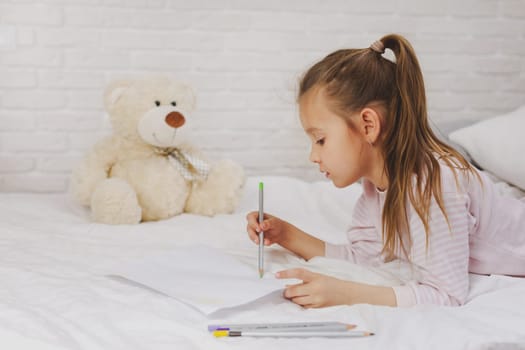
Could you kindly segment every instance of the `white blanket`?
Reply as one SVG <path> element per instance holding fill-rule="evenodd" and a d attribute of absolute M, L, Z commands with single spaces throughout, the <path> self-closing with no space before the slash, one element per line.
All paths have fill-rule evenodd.
<path fill-rule="evenodd" d="M 365 305 L 341 306 L 322 309 L 304 309 L 282 298 L 270 296 L 237 308 L 222 310 L 208 317 L 184 303 L 150 289 L 108 278 L 114 266 L 186 246 L 203 244 L 219 249 L 247 264 L 257 264 L 257 248 L 247 237 L 245 215 L 248 210 L 257 210 L 257 182 L 265 181 L 265 210 L 290 221 L 306 231 L 333 243 L 344 243 L 344 232 L 349 224 L 353 206 L 361 191 L 357 184 L 340 191 L 327 182 L 309 183 L 286 177 L 249 178 L 244 197 L 236 213 L 212 218 L 189 215 L 182 215 L 168 220 L 131 226 L 108 226 L 90 222 L 87 211 L 72 204 L 66 195 L 20 194 L 0 194 L 0 348 L 13 349 L 173 349 L 317 349 L 321 348 L 362 349 L 492 349 L 502 345 L 525 344 L 525 279 L 497 276 L 471 276 L 471 288 L 467 304 L 461 307 L 420 306 L 406 309 Z M 296 339 L 214 338 L 207 332 L 207 324 L 214 323 L 302 322 L 300 321 L 337 321 L 355 324 L 376 334 L 372 337 L 355 339 Z M 319 258 L 306 262 L 277 246 L 267 250 L 267 259 L 272 271 L 282 268 L 301 266 L 343 278 L 350 278 L 371 283 L 398 284 L 409 278 L 408 269 L 395 263 L 380 269 L 363 268 L 341 261 Z"/>

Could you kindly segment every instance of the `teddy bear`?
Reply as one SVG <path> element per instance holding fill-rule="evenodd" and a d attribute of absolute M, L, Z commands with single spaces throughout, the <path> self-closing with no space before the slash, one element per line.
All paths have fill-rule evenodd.
<path fill-rule="evenodd" d="M 191 137 L 192 121 L 191 114 L 195 108 L 195 95 L 190 85 L 165 77 L 158 76 L 114 81 L 107 86 L 104 95 L 104 106 L 109 116 L 113 133 L 99 141 L 72 172 L 70 184 L 70 192 L 77 202 L 91 209 L 91 217 L 96 222 L 108 224 L 135 224 L 145 221 L 163 220 L 185 212 L 208 216 L 233 212 L 239 201 L 244 187 L 245 177 L 243 167 L 230 160 L 224 159 L 211 163 L 194 144 Z"/>

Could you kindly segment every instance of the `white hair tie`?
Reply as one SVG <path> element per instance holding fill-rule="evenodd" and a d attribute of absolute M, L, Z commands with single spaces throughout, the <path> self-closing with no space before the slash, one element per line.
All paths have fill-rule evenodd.
<path fill-rule="evenodd" d="M 385 47 L 382 41 L 378 40 L 377 40 L 370 46 L 370 50 L 371 49 L 376 52 L 380 54 L 381 54 L 385 53 Z"/>

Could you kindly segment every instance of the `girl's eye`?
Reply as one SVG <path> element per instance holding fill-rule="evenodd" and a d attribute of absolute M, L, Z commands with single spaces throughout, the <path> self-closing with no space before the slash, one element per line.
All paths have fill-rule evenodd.
<path fill-rule="evenodd" d="M 171 104 L 172 106 L 176 106 L 178 104 L 174 101 L 172 101 Z"/>
<path fill-rule="evenodd" d="M 156 99 L 155 104 L 156 106 L 160 106 L 161 102 L 157 100 Z"/>
<path fill-rule="evenodd" d="M 325 139 L 323 138 L 319 139 L 316 141 L 316 144 L 321 145 L 321 146 L 324 145 L 325 141 Z"/>

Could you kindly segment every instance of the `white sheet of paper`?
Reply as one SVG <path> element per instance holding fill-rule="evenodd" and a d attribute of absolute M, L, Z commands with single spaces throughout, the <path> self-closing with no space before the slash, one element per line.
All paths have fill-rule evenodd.
<path fill-rule="evenodd" d="M 113 274 L 141 284 L 184 302 L 198 309 L 206 314 L 210 314 L 220 309 L 233 307 L 242 305 L 284 288 L 285 284 L 291 284 L 290 280 L 276 279 L 273 274 L 267 273 L 263 278 L 259 277 L 257 270 L 250 267 L 217 249 L 205 246 L 192 246 L 173 250 L 168 253 L 151 256 L 139 261 L 117 268 Z M 254 260 L 258 257 L 254 256 Z"/>

